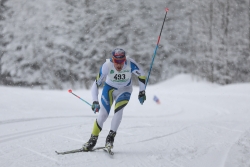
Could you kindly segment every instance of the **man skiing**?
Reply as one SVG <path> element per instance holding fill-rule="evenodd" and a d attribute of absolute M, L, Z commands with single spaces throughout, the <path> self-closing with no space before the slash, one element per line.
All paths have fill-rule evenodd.
<path fill-rule="evenodd" d="M 146 78 L 142 69 L 133 59 L 126 57 L 126 54 L 124 50 L 117 47 L 112 53 L 112 58 L 106 60 L 106 61 L 101 67 L 99 73 L 96 78 L 92 86 L 91 90 L 93 102 L 92 109 L 94 113 L 99 112 L 98 116 L 94 123 L 93 129 L 89 141 L 84 144 L 82 148 L 86 151 L 89 151 L 93 149 L 97 142 L 98 136 L 102 129 L 104 123 L 108 117 L 112 105 L 115 100 L 115 104 L 114 115 L 112 119 L 109 134 L 107 135 L 105 147 L 109 149 L 109 150 L 113 148 L 113 144 L 116 133 L 122 119 L 123 110 L 128 103 L 132 92 L 132 73 L 138 77 L 139 85 L 139 93 L 138 98 L 140 103 L 143 104 L 146 99 L 145 90 L 145 82 Z M 98 89 L 102 84 L 105 79 L 105 81 L 101 97 L 101 101 L 99 104 L 98 97 Z"/>

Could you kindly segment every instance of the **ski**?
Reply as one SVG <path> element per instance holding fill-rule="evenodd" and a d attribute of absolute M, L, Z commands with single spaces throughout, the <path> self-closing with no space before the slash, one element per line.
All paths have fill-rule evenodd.
<path fill-rule="evenodd" d="M 114 154 L 114 153 L 111 149 L 110 147 L 106 147 L 102 149 L 110 155 L 113 156 Z"/>
<path fill-rule="evenodd" d="M 97 148 L 92 148 L 94 149 L 87 151 L 89 150 L 84 150 L 83 148 L 71 150 L 62 152 L 54 151 L 59 155 L 60 154 L 61 155 L 74 153 L 83 152 L 91 152 L 97 150 L 103 149 L 106 147 L 95 147 Z"/>

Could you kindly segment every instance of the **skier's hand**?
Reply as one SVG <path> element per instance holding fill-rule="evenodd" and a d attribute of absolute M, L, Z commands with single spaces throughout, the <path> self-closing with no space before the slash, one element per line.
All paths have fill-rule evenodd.
<path fill-rule="evenodd" d="M 95 112 L 93 113 L 99 112 L 100 106 L 98 101 L 94 101 L 92 104 L 92 110 Z"/>
<path fill-rule="evenodd" d="M 144 101 L 146 100 L 146 96 L 145 91 L 140 91 L 138 97 L 139 100 L 142 105 L 143 105 Z"/>

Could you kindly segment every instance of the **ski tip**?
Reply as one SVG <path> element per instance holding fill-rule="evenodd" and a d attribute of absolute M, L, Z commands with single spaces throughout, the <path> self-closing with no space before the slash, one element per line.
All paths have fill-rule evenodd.
<path fill-rule="evenodd" d="M 64 153 L 56 151 L 54 152 L 58 155 L 63 155 Z"/>
<path fill-rule="evenodd" d="M 168 12 L 169 10 L 169 8 L 165 8 L 165 11 Z"/>
<path fill-rule="evenodd" d="M 114 152 L 109 149 L 105 147 L 105 148 L 102 149 L 109 154 L 111 156 L 115 155 L 114 154 Z"/>
<path fill-rule="evenodd" d="M 67 91 L 70 93 L 72 93 L 72 90 L 70 89 Z"/>

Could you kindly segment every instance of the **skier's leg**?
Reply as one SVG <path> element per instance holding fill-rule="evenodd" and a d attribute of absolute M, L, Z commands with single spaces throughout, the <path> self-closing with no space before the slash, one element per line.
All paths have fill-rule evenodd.
<path fill-rule="evenodd" d="M 107 118 L 110 112 L 111 107 L 113 103 L 113 94 L 114 88 L 106 84 L 104 86 L 101 98 L 101 104 L 99 114 L 94 124 L 94 126 L 92 132 L 93 135 L 98 136 L 100 132 L 102 129 L 103 125 Z"/>
<path fill-rule="evenodd" d="M 110 130 L 112 130 L 116 132 L 121 122 L 123 114 L 123 110 L 124 108 L 128 103 L 130 99 L 131 93 L 132 90 L 128 89 L 125 93 L 125 91 L 120 93 L 117 97 L 116 100 L 114 113 L 115 113 L 112 119 L 111 126 Z"/>
<path fill-rule="evenodd" d="M 105 85 L 103 89 L 100 106 L 100 109 L 99 114 L 97 118 L 94 123 L 92 131 L 91 136 L 88 142 L 83 145 L 83 149 L 88 150 L 92 150 L 94 147 L 96 145 L 99 134 L 101 132 L 103 125 L 103 124 L 106 120 L 109 114 L 111 106 L 112 106 L 113 102 L 113 91 L 114 91 L 113 87 L 109 86 L 110 85 Z"/>
<path fill-rule="evenodd" d="M 115 132 L 116 132 L 121 122 L 123 114 L 123 112 L 124 106 L 123 108 L 119 110 L 119 111 L 115 113 L 113 117 L 111 122 L 111 126 L 110 130 L 114 131 Z"/>
<path fill-rule="evenodd" d="M 108 117 L 109 114 L 103 106 L 102 102 L 101 102 L 99 114 L 95 122 L 94 123 L 93 129 L 92 132 L 93 135 L 98 136 L 102 129 L 104 123 Z"/>
<path fill-rule="evenodd" d="M 116 132 L 121 122 L 123 114 L 123 110 L 124 108 L 128 103 L 131 95 L 131 91 L 127 92 L 123 92 L 120 94 L 118 96 L 116 100 L 115 109 L 115 113 L 112 119 L 110 131 L 106 139 L 106 145 L 104 146 L 108 147 L 113 148 L 113 144 L 115 136 L 116 136 Z"/>
<path fill-rule="evenodd" d="M 95 136 L 99 136 L 99 134 L 101 131 L 104 123 L 108 117 L 109 114 L 103 106 L 102 101 L 101 103 L 98 117 L 97 118 L 94 123 L 92 131 L 92 135 Z"/>

